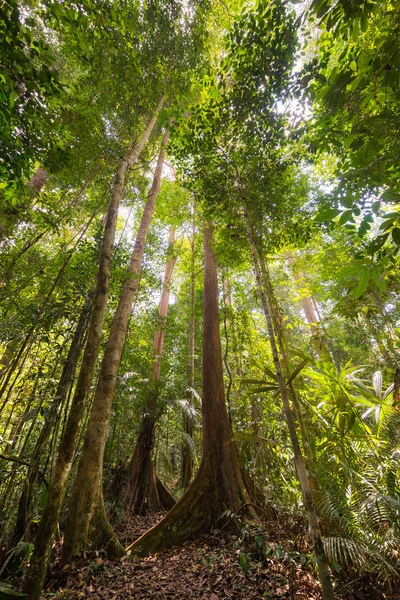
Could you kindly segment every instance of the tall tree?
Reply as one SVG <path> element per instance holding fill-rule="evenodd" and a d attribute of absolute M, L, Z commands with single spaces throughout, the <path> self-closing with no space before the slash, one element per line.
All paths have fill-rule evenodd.
<path fill-rule="evenodd" d="M 188 343 L 188 364 L 187 368 L 188 374 L 188 384 L 190 392 L 191 401 L 189 406 L 183 410 L 183 430 L 185 437 L 182 442 L 181 449 L 181 462 L 180 485 L 186 491 L 192 479 L 194 467 L 193 449 L 187 437 L 192 441 L 194 430 L 194 420 L 191 412 L 193 409 L 195 376 L 195 244 L 196 234 L 195 211 L 193 207 L 193 216 L 191 238 L 191 252 L 190 273 L 189 296 L 189 320 Z"/>
<path fill-rule="evenodd" d="M 256 513 L 252 499 L 242 474 L 225 403 L 225 398 L 219 320 L 218 291 L 218 280 L 216 259 L 212 246 L 213 227 L 209 222 L 204 225 L 204 295 L 203 316 L 203 377 L 202 410 L 203 418 L 202 459 L 198 472 L 194 480 L 180 500 L 160 522 L 126 549 L 141 556 L 154 552 L 162 551 L 174 545 L 179 544 L 192 537 L 201 535 L 220 523 L 221 515 L 227 511 L 234 512 L 238 517 L 246 514 L 256 519 Z M 232 521 L 233 528 L 237 527 L 236 521 Z"/>
<path fill-rule="evenodd" d="M 177 259 L 175 244 L 175 226 L 171 226 L 169 237 L 169 257 L 166 264 L 162 287 L 161 297 L 158 310 L 159 318 L 153 344 L 153 361 L 145 400 L 144 411 L 134 452 L 129 467 L 129 478 L 126 492 L 128 500 L 128 510 L 137 514 L 145 514 L 149 511 L 158 511 L 162 509 L 170 509 L 175 504 L 175 500 L 159 479 L 154 469 L 153 460 L 153 451 L 155 440 L 155 427 L 162 411 L 160 404 L 160 373 L 168 311 L 171 281 L 173 272 Z"/>
<path fill-rule="evenodd" d="M 128 275 L 124 283 L 118 306 L 112 324 L 103 359 L 98 383 L 92 406 L 83 448 L 69 508 L 69 513 L 63 549 L 65 558 L 77 554 L 86 549 L 89 540 L 98 547 L 103 546 L 110 555 L 123 555 L 123 549 L 119 544 L 108 520 L 104 508 L 102 474 L 104 449 L 107 437 L 110 415 L 115 392 L 118 374 L 134 298 L 139 285 L 142 263 L 146 241 L 157 196 L 159 192 L 169 133 L 168 128 L 164 134 L 151 188 L 144 209 L 128 269 Z"/>
<path fill-rule="evenodd" d="M 32 600 L 39 598 L 46 573 L 53 540 L 68 481 L 81 424 L 93 376 L 101 341 L 108 299 L 111 266 L 119 204 L 122 196 L 126 173 L 138 158 L 149 137 L 163 103 L 162 98 L 143 133 L 136 144 L 132 144 L 126 156 L 121 159 L 115 177 L 107 213 L 107 218 L 104 230 L 97 281 L 93 304 L 93 309 L 84 353 L 71 407 L 52 476 L 49 493 L 36 538 L 32 557 L 24 588 Z"/>

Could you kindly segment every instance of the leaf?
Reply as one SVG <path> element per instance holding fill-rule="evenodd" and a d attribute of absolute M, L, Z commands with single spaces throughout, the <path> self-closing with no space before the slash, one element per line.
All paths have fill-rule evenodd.
<path fill-rule="evenodd" d="M 329 208 L 319 213 L 315 216 L 314 221 L 316 223 L 320 223 L 331 220 L 335 217 L 341 212 L 339 209 L 333 208 Z"/>
<path fill-rule="evenodd" d="M 12 600 L 15 598 L 27 598 L 27 595 L 20 592 L 5 581 L 0 581 L 0 600 Z"/>
<path fill-rule="evenodd" d="M 324 85 L 316 91 L 315 96 L 317 100 L 321 100 L 328 92 L 330 88 L 330 86 L 328 85 Z"/>
<path fill-rule="evenodd" d="M 309 359 L 307 358 L 301 362 L 294 370 L 288 378 L 287 382 L 286 383 L 288 384 L 292 382 L 295 378 L 301 371 L 306 365 L 309 361 Z"/>
<path fill-rule="evenodd" d="M 347 210 L 341 214 L 339 221 L 340 224 L 344 224 L 350 220 L 353 216 L 353 211 L 351 210 Z"/>
<path fill-rule="evenodd" d="M 268 367 L 264 366 L 263 369 L 268 376 L 275 381 L 277 381 L 277 377 L 275 373 L 270 369 Z"/>
<path fill-rule="evenodd" d="M 364 293 L 367 288 L 368 284 L 370 280 L 371 272 L 367 269 L 363 269 L 363 271 L 362 271 L 359 279 L 358 284 L 354 291 L 354 295 L 357 299 L 358 298 Z"/>
<path fill-rule="evenodd" d="M 365 268 L 365 262 L 362 260 L 354 260 L 351 264 L 341 269 L 337 275 L 338 279 L 342 279 L 353 276 L 357 274 L 363 269 Z"/>
<path fill-rule="evenodd" d="M 390 202 L 399 202 L 400 200 L 400 193 L 391 189 L 387 190 L 382 194 L 380 198 L 385 201 Z"/>
<path fill-rule="evenodd" d="M 400 228 L 398 227 L 397 227 L 392 230 L 392 238 L 395 244 L 399 246 L 400 246 Z"/>
<path fill-rule="evenodd" d="M 382 278 L 382 276 L 379 270 L 375 265 L 371 270 L 371 275 L 374 282 L 377 288 L 382 291 L 385 291 L 386 287 L 386 283 Z"/>
<path fill-rule="evenodd" d="M 389 229 L 393 226 L 393 221 L 395 221 L 391 218 L 384 221 L 383 222 L 380 226 L 379 229 L 381 231 L 385 231 Z"/>
<path fill-rule="evenodd" d="M 348 209 L 352 208 L 352 207 L 354 203 L 353 197 L 345 196 L 346 197 L 341 197 L 340 200 L 341 205 Z"/>
<path fill-rule="evenodd" d="M 25 413 L 22 417 L 22 422 L 26 422 L 35 418 L 39 413 L 38 407 Z"/>
<path fill-rule="evenodd" d="M 383 381 L 382 372 L 378 370 L 373 375 L 372 381 L 375 392 L 378 398 L 381 398 L 382 396 Z"/>

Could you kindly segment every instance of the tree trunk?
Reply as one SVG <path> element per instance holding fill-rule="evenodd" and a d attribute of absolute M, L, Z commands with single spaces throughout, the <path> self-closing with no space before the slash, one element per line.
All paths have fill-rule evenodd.
<path fill-rule="evenodd" d="M 63 555 L 66 559 L 85 550 L 90 539 L 94 547 L 103 547 L 110 556 L 120 556 L 125 552 L 119 544 L 105 513 L 103 497 L 102 476 L 104 449 L 108 433 L 108 427 L 120 363 L 133 302 L 139 284 L 141 268 L 146 239 L 161 181 L 162 170 L 169 134 L 167 130 L 163 138 L 153 182 L 142 217 L 128 269 L 129 274 L 124 282 L 120 299 L 111 327 L 110 333 L 102 363 L 99 380 L 94 398 L 70 505 L 63 549 Z"/>
<path fill-rule="evenodd" d="M 261 270 L 245 203 L 243 199 L 243 205 L 246 228 L 251 252 L 253 260 L 258 289 L 266 320 L 268 332 L 279 389 L 285 418 L 288 428 L 294 455 L 294 461 L 302 492 L 304 504 L 308 517 L 310 534 L 312 539 L 318 567 L 320 579 L 325 600 L 334 600 L 334 594 L 328 565 L 314 505 L 308 476 L 301 450 L 296 430 L 295 422 L 290 405 L 288 393 L 275 338 L 273 323 L 273 312 L 271 308 L 270 301 L 266 295 L 263 285 Z"/>
<path fill-rule="evenodd" d="M 190 389 L 194 391 L 195 379 L 195 318 L 194 314 L 195 306 L 195 243 L 195 212 L 193 207 L 192 237 L 191 235 L 191 267 L 190 278 L 189 301 L 189 324 L 188 347 L 188 383 Z M 181 462 L 180 485 L 185 490 L 188 488 L 193 477 L 194 467 L 194 460 L 193 451 L 188 439 L 185 437 L 182 442 L 181 447 Z M 194 430 L 194 420 L 188 410 L 184 410 L 182 415 L 184 435 L 191 439 L 193 438 Z M 190 394 L 191 399 L 189 409 L 193 407 L 194 399 L 194 393 L 191 390 Z"/>
<path fill-rule="evenodd" d="M 0 382 L 5 373 L 9 370 L 10 365 L 13 361 L 13 358 L 17 350 L 18 346 L 18 339 L 11 339 L 8 343 L 2 356 L 0 360 Z"/>
<path fill-rule="evenodd" d="M 119 204 L 122 196 L 126 173 L 137 160 L 153 129 L 163 102 L 162 98 L 156 111 L 136 145 L 130 148 L 126 156 L 120 161 L 113 184 L 104 233 L 92 315 L 84 354 L 70 411 L 54 468 L 47 500 L 40 523 L 33 553 L 24 588 L 30 600 L 38 600 L 40 595 L 46 573 L 53 541 L 66 489 L 87 399 L 92 382 L 101 340 L 106 311 L 111 270 L 111 264 Z"/>
<path fill-rule="evenodd" d="M 76 368 L 84 342 L 87 325 L 90 314 L 91 302 L 91 296 L 89 293 L 85 300 L 68 353 L 54 399 L 47 414 L 44 425 L 35 444 L 27 474 L 19 501 L 15 528 L 12 541 L 11 548 L 23 538 L 26 534 L 29 527 L 32 498 L 34 485 L 38 475 L 41 460 L 43 453 L 52 431 L 56 424 L 59 407 L 63 405 L 67 397 L 68 391 L 72 384 Z"/>
<path fill-rule="evenodd" d="M 171 280 L 174 267 L 176 263 L 177 257 L 173 256 L 167 261 L 163 281 L 163 287 L 159 307 L 159 324 L 154 338 L 153 349 L 153 361 L 147 398 L 139 434 L 129 469 L 129 479 L 127 493 L 129 501 L 128 508 L 131 513 L 144 515 L 150 511 L 169 510 L 175 503 L 174 498 L 157 477 L 154 468 L 152 457 L 155 439 L 155 426 L 161 414 L 161 409 L 159 405 L 159 388 L 157 384 L 160 378 L 161 359 L 163 353 L 165 329 L 168 312 Z M 175 241 L 175 226 L 170 228 L 169 241 L 169 250 L 173 249 Z"/>
<path fill-rule="evenodd" d="M 203 453 L 200 468 L 193 482 L 179 501 L 161 521 L 126 549 L 137 555 L 144 556 L 153 552 L 158 552 L 210 531 L 214 527 L 223 523 L 223 515 L 228 511 L 238 514 L 243 512 L 256 517 L 251 498 L 241 473 L 236 446 L 234 442 L 225 403 L 218 305 L 218 282 L 216 260 L 212 247 L 212 225 L 206 225 L 204 229 L 204 299 L 203 340 Z M 231 529 L 237 529 L 237 524 L 234 518 L 229 524 Z"/>
<path fill-rule="evenodd" d="M 42 167 L 38 167 L 35 173 L 28 182 L 28 186 L 35 195 L 39 193 L 43 187 L 48 178 L 48 174 L 46 170 Z"/>
<path fill-rule="evenodd" d="M 323 363 L 334 366 L 334 362 L 331 354 L 327 346 L 323 330 L 320 323 L 320 319 L 311 297 L 306 295 L 307 296 L 301 296 L 302 307 L 308 324 L 310 328 L 311 336 L 311 341 L 315 350 Z M 296 264 L 295 256 L 290 252 L 286 252 L 286 258 L 296 279 L 296 288 L 303 288 L 306 283 L 306 278 L 305 274 L 296 270 L 295 262 Z"/>

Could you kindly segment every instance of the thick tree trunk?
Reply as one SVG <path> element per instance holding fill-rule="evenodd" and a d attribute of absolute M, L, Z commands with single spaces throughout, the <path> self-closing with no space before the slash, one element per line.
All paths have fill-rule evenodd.
<path fill-rule="evenodd" d="M 88 294 L 84 303 L 69 350 L 68 355 L 65 361 L 62 373 L 55 395 L 54 399 L 46 416 L 45 422 L 34 447 L 27 474 L 19 501 L 15 528 L 12 541 L 11 547 L 20 541 L 26 534 L 29 528 L 31 507 L 34 485 L 38 475 L 42 456 L 50 436 L 56 424 L 59 407 L 63 406 L 72 383 L 78 361 L 84 342 L 87 325 L 90 314 L 91 302 L 91 295 Z"/>
<path fill-rule="evenodd" d="M 147 414 L 142 420 L 139 436 L 136 443 L 135 450 L 130 465 L 129 472 L 128 495 L 129 500 L 128 509 L 131 513 L 144 515 L 150 512 L 154 512 L 162 510 L 169 510 L 175 505 L 175 500 L 172 495 L 156 475 L 152 459 L 155 437 L 155 428 L 157 416 L 153 414 Z"/>
<path fill-rule="evenodd" d="M 294 462 L 299 479 L 305 508 L 307 512 L 310 534 L 312 539 L 318 567 L 320 579 L 325 600 L 334 600 L 334 593 L 328 565 L 314 505 L 308 476 L 301 450 L 294 419 L 291 408 L 288 393 L 275 338 L 273 323 L 273 312 L 264 288 L 262 274 L 245 203 L 243 202 L 244 215 L 249 244 L 253 260 L 258 289 L 266 320 L 268 332 L 279 389 L 285 418 L 288 428 L 294 455 Z"/>
<path fill-rule="evenodd" d="M 159 387 L 157 383 L 160 378 L 161 359 L 163 352 L 166 321 L 168 313 L 171 280 L 174 267 L 178 257 L 174 256 L 167 261 L 164 275 L 162 292 L 158 310 L 159 314 L 158 328 L 155 334 L 153 345 L 153 360 L 149 387 L 139 434 L 133 455 L 130 463 L 127 493 L 128 497 L 128 509 L 131 513 L 144 515 L 150 511 L 169 510 L 175 503 L 173 496 L 156 476 L 152 459 L 155 438 L 154 434 L 156 424 L 161 414 L 159 403 Z M 175 226 L 170 228 L 169 241 L 169 250 L 173 249 L 175 241 Z"/>
<path fill-rule="evenodd" d="M 200 468 L 193 482 L 179 501 L 161 521 L 126 549 L 137 555 L 144 556 L 150 553 L 161 551 L 207 532 L 219 524 L 223 524 L 223 514 L 227 511 L 242 513 L 256 517 L 253 503 L 241 473 L 236 446 L 234 442 L 225 403 L 219 319 L 218 294 L 218 282 L 216 260 L 212 247 L 212 225 L 207 225 L 204 229 L 204 308 L 203 331 L 203 454 Z M 237 523 L 233 519 L 230 523 L 230 528 L 237 528 Z"/>
<path fill-rule="evenodd" d="M 193 208 L 193 217 L 191 243 L 191 265 L 190 278 L 189 301 L 189 324 L 188 347 L 188 380 L 189 388 L 194 389 L 195 381 L 195 317 L 194 313 L 195 307 L 194 299 L 195 287 L 195 213 Z M 181 445 L 181 461 L 180 484 L 185 491 L 188 488 L 193 477 L 194 467 L 194 459 L 193 452 L 188 439 L 184 438 Z M 192 440 L 194 432 L 194 421 L 188 411 L 184 410 L 182 415 L 183 425 L 183 433 Z M 191 406 L 193 406 L 194 398 L 193 390 L 191 393 Z"/>
<path fill-rule="evenodd" d="M 104 508 L 102 478 L 104 449 L 107 438 L 109 421 L 123 349 L 133 302 L 139 283 L 142 262 L 146 240 L 161 181 L 162 169 L 169 135 L 168 130 L 164 135 L 152 185 L 142 217 L 130 262 L 127 277 L 123 285 L 121 296 L 111 327 L 110 333 L 102 363 L 99 380 L 94 398 L 70 505 L 63 549 L 64 559 L 78 554 L 86 549 L 89 539 L 94 547 L 104 547 L 110 556 L 119 556 L 123 554 L 123 549 L 119 544 L 108 521 Z"/>
<path fill-rule="evenodd" d="M 24 588 L 30 600 L 38 600 L 43 585 L 58 520 L 64 498 L 82 420 L 93 377 L 101 340 L 106 311 L 111 270 L 111 264 L 119 205 L 122 197 L 126 173 L 137 160 L 153 129 L 163 102 L 162 98 L 156 111 L 136 145 L 132 146 L 125 157 L 120 161 L 113 184 L 104 233 L 92 315 L 85 349 L 74 395 L 52 476 L 49 493 L 36 538 L 34 549 Z"/>

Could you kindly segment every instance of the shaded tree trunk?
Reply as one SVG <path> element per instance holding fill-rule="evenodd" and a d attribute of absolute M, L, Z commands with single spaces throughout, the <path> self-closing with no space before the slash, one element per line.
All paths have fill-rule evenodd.
<path fill-rule="evenodd" d="M 162 292 L 158 310 L 159 314 L 158 328 L 155 334 L 153 346 L 153 361 L 148 392 L 139 434 L 129 468 L 129 479 L 127 491 L 128 499 L 128 510 L 135 514 L 145 514 L 150 511 L 169 510 L 176 503 L 173 497 L 156 475 L 152 458 L 155 439 L 155 428 L 158 420 L 161 415 L 161 409 L 159 405 L 159 385 L 161 362 L 163 352 L 166 321 L 168 313 L 171 279 L 177 256 L 175 255 L 167 261 L 164 275 Z M 175 242 L 175 226 L 170 228 L 169 241 L 169 251 L 173 250 Z"/>
<path fill-rule="evenodd" d="M 222 515 L 228 511 L 232 511 L 237 514 L 242 513 L 256 517 L 256 513 L 248 490 L 242 476 L 236 446 L 234 442 L 225 402 L 219 319 L 218 294 L 218 282 L 216 260 L 212 247 L 212 225 L 206 225 L 204 229 L 204 304 L 203 335 L 203 397 L 202 401 L 203 417 L 203 453 L 200 468 L 194 480 L 180 500 L 161 521 L 126 549 L 137 555 L 144 556 L 150 553 L 161 551 L 209 531 L 214 527 L 223 523 Z M 238 524 L 232 519 L 230 527 L 236 529 Z"/>
<path fill-rule="evenodd" d="M 294 455 L 294 461 L 302 492 L 304 504 L 308 518 L 310 534 L 312 539 L 318 567 L 319 575 L 325 600 L 334 600 L 334 593 L 328 565 L 313 500 L 310 484 L 297 433 L 293 414 L 291 409 L 288 392 L 275 337 L 273 322 L 273 310 L 271 306 L 271 298 L 267 296 L 263 283 L 262 271 L 260 265 L 248 216 L 246 204 L 243 197 L 243 206 L 247 235 L 253 260 L 258 289 L 266 321 L 278 385 L 283 406 L 283 411 L 288 428 Z M 268 281 L 266 287 L 268 294 Z"/>
<path fill-rule="evenodd" d="M 139 285 L 142 262 L 146 240 L 161 181 L 162 170 L 169 134 L 168 130 L 164 135 L 152 185 L 142 216 L 128 270 L 128 275 L 123 285 L 121 296 L 112 324 L 103 359 L 98 383 L 92 406 L 81 457 L 70 504 L 62 556 L 66 559 L 85 550 L 90 539 L 94 547 L 103 547 L 110 556 L 121 556 L 124 552 L 122 546 L 120 546 L 106 515 L 104 507 L 102 477 L 104 449 L 108 433 L 108 427 L 121 359 L 134 298 Z"/>
<path fill-rule="evenodd" d="M 189 301 L 189 324 L 188 347 L 188 380 L 189 388 L 194 389 L 195 381 L 195 317 L 194 313 L 195 307 L 194 299 L 195 287 L 195 213 L 193 209 L 193 217 L 191 243 L 191 265 L 190 278 Z M 193 407 L 194 399 L 194 392 L 190 392 L 191 399 L 189 409 L 183 411 L 182 417 L 184 438 L 181 445 L 181 462 L 180 485 L 185 491 L 188 487 L 193 477 L 194 467 L 194 460 L 193 451 L 190 445 L 190 439 L 193 439 L 194 429 L 194 420 L 189 411 Z"/>
<path fill-rule="evenodd" d="M 162 98 L 155 112 L 137 143 L 130 148 L 127 154 L 119 163 L 113 185 L 104 232 L 92 314 L 85 349 L 74 395 L 52 475 L 49 493 L 36 538 L 34 549 L 24 588 L 30 600 L 39 600 L 46 573 L 53 541 L 66 489 L 83 416 L 93 377 L 101 340 L 107 305 L 111 268 L 111 264 L 119 205 L 122 197 L 126 173 L 137 160 L 147 141 L 154 127 L 158 113 L 162 109 L 163 100 Z"/>

